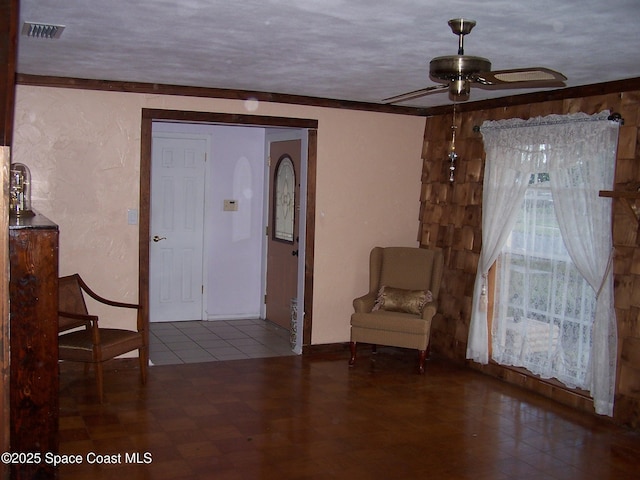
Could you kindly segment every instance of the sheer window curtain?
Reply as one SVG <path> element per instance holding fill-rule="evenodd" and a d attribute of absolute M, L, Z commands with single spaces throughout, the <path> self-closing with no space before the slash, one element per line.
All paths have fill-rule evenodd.
<path fill-rule="evenodd" d="M 597 294 L 596 310 L 592 334 L 589 375 L 590 394 L 594 397 L 595 412 L 611 416 L 613 411 L 617 349 L 617 332 L 613 298 L 611 218 L 611 200 L 597 196 L 599 191 L 612 189 L 619 127 L 618 122 L 608 121 L 609 111 L 591 116 L 581 113 L 561 116 L 555 115 L 527 120 L 517 119 L 484 122 L 481 128 L 486 152 L 486 162 L 483 191 L 482 245 L 475 285 L 467 351 L 467 358 L 483 364 L 488 363 L 488 336 L 486 278 L 490 267 L 496 260 L 512 229 L 525 194 L 531 173 L 550 172 L 552 194 L 563 238 L 573 262 Z"/>

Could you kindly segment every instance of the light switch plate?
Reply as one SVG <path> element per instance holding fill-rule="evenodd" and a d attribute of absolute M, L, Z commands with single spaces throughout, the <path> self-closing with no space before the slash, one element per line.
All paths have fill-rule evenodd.
<path fill-rule="evenodd" d="M 137 225 L 138 223 L 138 210 L 136 209 L 128 209 L 127 212 L 127 216 L 128 224 L 131 225 Z"/>

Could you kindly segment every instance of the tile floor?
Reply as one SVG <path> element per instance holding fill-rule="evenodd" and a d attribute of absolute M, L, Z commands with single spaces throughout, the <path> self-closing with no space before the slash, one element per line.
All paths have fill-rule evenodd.
<path fill-rule="evenodd" d="M 294 355 L 290 346 L 289 332 L 271 322 L 257 319 L 247 320 L 159 322 L 150 324 L 150 360 L 153 365 L 169 365 L 206 362 Z"/>

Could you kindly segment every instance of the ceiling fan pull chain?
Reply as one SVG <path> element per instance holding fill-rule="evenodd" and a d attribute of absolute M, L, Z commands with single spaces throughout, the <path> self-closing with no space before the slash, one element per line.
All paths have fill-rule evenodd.
<path fill-rule="evenodd" d="M 449 181 L 451 185 L 454 181 L 454 175 L 456 167 L 456 160 L 458 159 L 458 155 L 456 152 L 455 144 L 456 140 L 456 131 L 457 127 L 456 118 L 456 104 L 454 101 L 453 106 L 453 112 L 451 130 L 452 128 L 452 133 L 450 147 L 450 151 L 448 157 L 450 163 L 449 170 Z"/>

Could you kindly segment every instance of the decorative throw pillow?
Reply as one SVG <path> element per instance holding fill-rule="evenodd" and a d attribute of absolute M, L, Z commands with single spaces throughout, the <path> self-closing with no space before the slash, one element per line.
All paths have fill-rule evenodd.
<path fill-rule="evenodd" d="M 391 311 L 421 315 L 425 304 L 433 300 L 431 291 L 417 290 L 411 290 L 395 288 L 383 285 L 379 290 L 373 310 L 380 310 Z"/>

